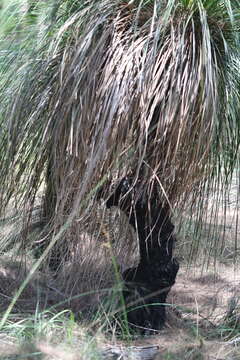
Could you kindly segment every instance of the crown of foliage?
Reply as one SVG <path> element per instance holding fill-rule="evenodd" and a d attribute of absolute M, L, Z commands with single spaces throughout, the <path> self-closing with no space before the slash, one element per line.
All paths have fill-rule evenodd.
<path fill-rule="evenodd" d="M 172 206 L 184 204 L 203 196 L 218 184 L 227 185 L 238 161 L 240 135 L 239 100 L 240 79 L 239 62 L 239 33 L 240 15 L 238 1 L 219 0 L 123 1 L 59 1 L 43 5 L 38 1 L 33 8 L 17 9 L 19 24 L 14 30 L 10 27 L 2 38 L 1 87 L 1 151 L 0 160 L 2 205 L 6 204 L 13 195 L 18 195 L 28 207 L 33 206 L 36 194 L 46 175 L 55 199 L 53 213 L 59 217 L 86 207 L 92 194 L 108 177 L 119 178 L 130 172 L 137 177 L 140 171 L 142 181 L 148 185 L 153 182 L 159 186 L 159 194 L 169 201 Z M 11 40 L 11 46 L 6 48 L 6 38 Z"/>

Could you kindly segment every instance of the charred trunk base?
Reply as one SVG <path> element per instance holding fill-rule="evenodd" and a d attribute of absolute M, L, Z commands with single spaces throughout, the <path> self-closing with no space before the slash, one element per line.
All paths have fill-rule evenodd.
<path fill-rule="evenodd" d="M 123 273 L 124 285 L 124 289 L 123 294 L 125 302 L 128 322 L 130 327 L 131 328 L 139 333 L 144 334 L 154 333 L 159 330 L 164 326 L 166 317 L 166 298 L 171 288 L 174 284 L 179 267 L 178 261 L 174 258 L 167 263 L 149 264 L 140 264 L 135 268 L 129 268 Z"/>
<path fill-rule="evenodd" d="M 146 333 L 159 330 L 164 326 L 166 314 L 166 299 L 169 292 L 175 281 L 179 267 L 177 260 L 173 256 L 173 250 L 175 241 L 174 230 L 174 226 L 171 221 L 169 205 L 163 205 L 160 200 L 157 191 L 153 191 L 150 195 L 142 189 L 138 185 L 134 185 L 129 177 L 122 179 L 115 191 L 106 202 L 107 207 L 117 206 L 127 215 L 130 224 L 135 229 L 139 243 L 140 259 L 138 266 L 135 268 L 129 268 L 122 274 L 124 282 L 124 289 L 123 294 L 127 311 L 127 317 L 130 327 L 141 333 Z"/>

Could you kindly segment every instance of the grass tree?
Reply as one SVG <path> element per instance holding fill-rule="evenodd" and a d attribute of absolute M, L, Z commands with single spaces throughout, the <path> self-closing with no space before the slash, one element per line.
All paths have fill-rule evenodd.
<path fill-rule="evenodd" d="M 18 200 L 18 204 L 26 213 L 23 229 L 28 229 L 31 214 L 40 187 L 44 185 L 42 217 L 51 234 L 61 234 L 57 237 L 60 250 L 65 248 L 60 239 L 70 239 L 76 242 L 72 228 L 86 219 L 94 221 L 91 210 L 94 205 L 93 198 L 102 185 L 108 194 L 113 183 L 130 173 L 134 183 L 141 182 L 141 186 L 150 193 L 153 185 L 162 204 L 166 203 L 172 210 L 190 208 L 206 197 L 210 190 L 222 191 L 229 183 L 239 158 L 240 127 L 239 112 L 240 107 L 239 92 L 240 79 L 239 62 L 239 46 L 240 14 L 238 0 L 144 0 L 122 1 L 98 0 L 75 2 L 61 0 L 35 6 L 36 16 L 21 29 L 21 36 L 15 39 L 11 32 L 12 46 L 17 52 L 8 51 L 2 62 L 1 96 L 2 109 L 0 117 L 2 131 L 0 140 L 1 148 L 0 160 L 1 206 L 3 210 L 14 195 Z"/>

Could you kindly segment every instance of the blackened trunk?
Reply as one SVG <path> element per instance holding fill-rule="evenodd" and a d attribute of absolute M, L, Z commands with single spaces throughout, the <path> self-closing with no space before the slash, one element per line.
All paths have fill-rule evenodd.
<path fill-rule="evenodd" d="M 165 321 L 165 308 L 166 299 L 171 287 L 174 283 L 179 267 L 177 260 L 173 258 L 173 248 L 175 240 L 174 231 L 174 227 L 170 218 L 170 212 L 168 206 L 162 206 L 156 193 L 146 194 L 146 193 L 139 195 L 138 189 L 131 187 L 131 179 L 124 178 L 120 183 L 115 192 L 106 202 L 107 207 L 117 206 L 128 216 L 129 222 L 137 232 L 140 252 L 140 260 L 137 267 L 127 269 L 123 274 L 123 278 L 126 284 L 124 292 L 125 300 L 127 304 L 134 303 L 130 308 L 128 314 L 128 321 L 134 326 L 143 329 L 149 328 L 157 330 L 163 326 Z"/>

